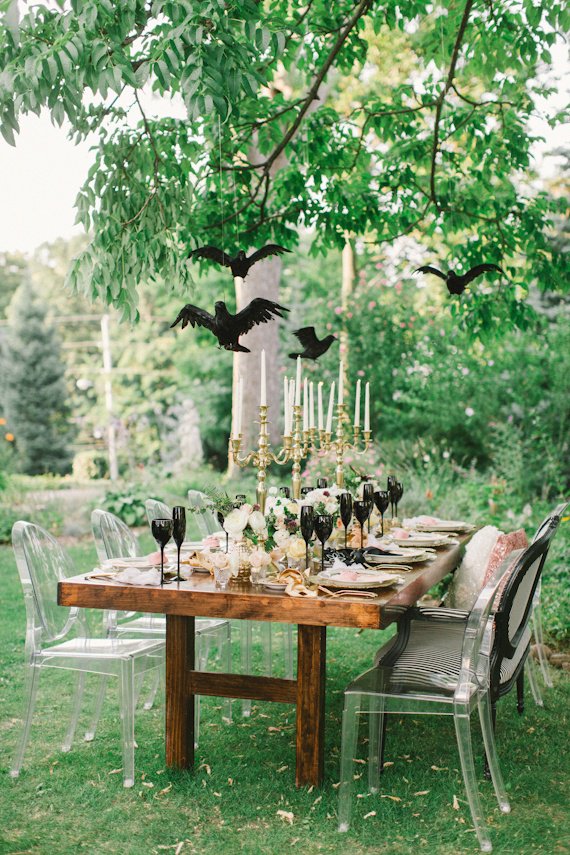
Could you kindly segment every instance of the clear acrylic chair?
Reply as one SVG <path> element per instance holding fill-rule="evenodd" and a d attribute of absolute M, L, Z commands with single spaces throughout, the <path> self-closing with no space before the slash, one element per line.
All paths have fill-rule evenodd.
<path fill-rule="evenodd" d="M 188 498 L 189 506 L 197 525 L 200 534 L 203 538 L 220 531 L 220 524 L 214 511 L 212 501 L 205 493 L 195 490 L 188 490 Z"/>
<path fill-rule="evenodd" d="M 500 808 L 504 813 L 510 810 L 498 763 L 494 735 L 496 700 L 516 683 L 528 656 L 530 635 L 528 624 L 533 597 L 550 543 L 560 517 L 560 507 L 549 517 L 541 536 L 527 548 L 507 557 L 480 595 L 471 612 L 444 608 L 415 608 L 403 610 L 396 635 L 377 654 L 375 666 L 356 679 L 346 690 L 342 734 L 341 781 L 339 797 L 339 831 L 347 831 L 350 822 L 353 761 L 356 751 L 359 715 L 369 714 L 369 785 L 371 792 L 377 792 L 383 763 L 387 714 L 432 714 L 453 716 L 462 770 L 469 806 L 481 849 L 491 852 L 491 843 L 478 792 L 470 733 L 470 714 L 477 707 L 481 724 L 487 761 Z"/>
<path fill-rule="evenodd" d="M 40 527 L 24 521 L 17 521 L 12 530 L 12 542 L 23 591 L 27 618 L 25 653 L 25 679 L 23 724 L 10 768 L 11 777 L 19 777 L 30 732 L 40 675 L 43 669 L 54 668 L 76 671 L 76 687 L 73 695 L 71 719 L 61 749 L 66 752 L 70 750 L 81 710 L 86 673 L 118 678 L 123 760 L 123 783 L 126 788 L 134 785 L 134 723 L 136 700 L 136 684 L 146 673 L 159 670 L 164 664 L 164 642 L 159 639 L 98 638 L 90 635 L 83 610 L 57 606 L 57 583 L 76 574 L 73 563 L 54 538 Z"/>
<path fill-rule="evenodd" d="M 91 515 L 92 529 L 99 561 L 125 557 L 136 557 L 141 555 L 136 537 L 124 522 L 109 512 L 96 508 Z M 197 670 L 206 669 L 212 647 L 216 650 L 218 659 L 226 671 L 231 672 L 231 633 L 229 621 L 215 618 L 198 618 L 195 623 Z M 114 637 L 140 636 L 164 638 L 166 633 L 166 619 L 164 615 L 143 614 L 137 616 L 134 612 L 106 611 L 103 616 L 107 635 Z M 171 517 L 171 511 L 166 504 L 148 499 L 145 506 L 150 519 Z M 88 736 L 93 737 L 103 701 L 106 684 L 102 681 L 99 698 Z M 160 679 L 158 671 L 144 706 L 145 710 L 152 707 Z M 196 698 L 195 733 L 198 742 L 200 715 L 200 700 Z M 223 718 L 231 719 L 231 705 L 224 700 Z"/>
<path fill-rule="evenodd" d="M 541 595 L 541 580 L 539 580 L 534 597 L 531 620 L 532 636 L 536 645 L 537 658 L 540 670 L 542 674 L 544 683 L 547 688 L 552 688 L 553 685 L 549 669 L 548 661 L 544 651 L 545 644 L 544 639 L 542 618 Z M 535 680 L 534 687 L 531 681 L 531 689 L 535 702 L 540 706 L 544 706 L 537 681 Z M 540 536 L 541 530 L 540 528 L 535 535 L 534 541 Z"/>

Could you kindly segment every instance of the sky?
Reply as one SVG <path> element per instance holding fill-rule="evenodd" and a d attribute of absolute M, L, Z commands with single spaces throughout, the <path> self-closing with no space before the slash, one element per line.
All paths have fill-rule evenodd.
<path fill-rule="evenodd" d="M 44 242 L 81 233 L 83 228 L 75 225 L 74 199 L 84 180 L 94 157 L 90 149 L 96 139 L 75 145 L 67 138 L 65 127 L 59 128 L 52 125 L 49 114 L 45 112 L 39 117 L 32 115 L 21 118 L 21 134 L 17 138 L 16 148 L 11 147 L 0 137 L 0 251 L 17 251 L 30 252 Z M 570 146 L 570 125 L 551 130 L 545 122 L 536 122 L 531 129 L 547 137 L 535 152 L 542 175 L 554 175 L 557 162 L 551 158 L 544 159 L 544 154 L 558 146 Z M 570 72 L 566 46 L 561 42 L 553 49 L 553 75 L 565 80 L 548 102 L 538 107 L 561 109 L 568 99 Z M 151 112 L 155 114 L 162 112 L 153 98 Z"/>

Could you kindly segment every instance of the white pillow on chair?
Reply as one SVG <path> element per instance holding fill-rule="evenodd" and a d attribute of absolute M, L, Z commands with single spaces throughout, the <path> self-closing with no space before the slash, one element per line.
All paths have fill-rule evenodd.
<path fill-rule="evenodd" d="M 455 573 L 445 599 L 445 606 L 450 608 L 463 609 L 470 611 L 475 603 L 484 583 L 490 557 L 499 537 L 502 533 L 498 528 L 488 525 L 476 532 L 468 544 L 462 561 Z"/>

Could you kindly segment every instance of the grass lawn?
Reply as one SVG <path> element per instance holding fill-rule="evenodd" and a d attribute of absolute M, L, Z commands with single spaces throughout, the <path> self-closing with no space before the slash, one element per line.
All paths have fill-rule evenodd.
<path fill-rule="evenodd" d="M 366 795 L 366 765 L 357 766 L 362 777 L 350 832 L 340 837 L 336 831 L 342 691 L 349 680 L 367 667 L 386 633 L 330 629 L 328 652 L 326 778 L 323 790 L 296 790 L 294 783 L 294 707 L 257 703 L 250 719 L 242 719 L 239 701 L 234 706 L 234 725 L 222 725 L 217 699 L 204 699 L 201 734 L 195 773 L 176 773 L 165 769 L 162 696 L 150 712 L 141 712 L 137 719 L 136 784 L 132 790 L 123 790 L 116 692 L 110 690 L 95 742 L 83 743 L 82 738 L 93 693 L 89 694 L 71 753 L 59 751 L 70 708 L 71 674 L 44 673 L 30 743 L 21 777 L 13 782 L 7 775 L 8 761 L 20 726 L 25 618 L 21 592 L 10 548 L 0 548 L 3 619 L 0 623 L 0 706 L 3 716 L 0 725 L 0 852 L 69 855 L 76 852 L 139 855 L 146 853 L 270 853 L 295 852 L 406 853 L 420 851 L 442 854 L 479 851 L 464 794 L 451 718 L 403 717 L 389 722 L 386 760 L 393 763 L 385 770 L 382 795 Z M 546 708 L 537 709 L 528 690 L 525 716 L 517 716 L 514 693 L 499 703 L 498 746 L 513 813 L 501 816 L 490 783 L 480 778 L 483 802 L 492 831 L 495 853 L 570 852 L 568 809 L 570 775 L 566 755 L 570 702 L 570 690 L 565 673 L 553 670 L 554 690 L 545 690 Z M 94 566 L 94 550 L 88 542 L 71 548 L 80 571 Z M 364 726 L 359 757 L 366 757 Z M 481 759 L 481 740 L 477 729 L 476 746 Z"/>

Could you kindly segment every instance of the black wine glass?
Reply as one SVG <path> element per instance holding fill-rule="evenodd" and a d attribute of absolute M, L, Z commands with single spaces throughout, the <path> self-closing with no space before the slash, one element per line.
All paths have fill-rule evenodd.
<path fill-rule="evenodd" d="M 384 514 L 388 507 L 390 503 L 390 496 L 388 490 L 382 490 L 374 492 L 374 502 L 377 508 L 381 515 L 381 536 L 385 535 L 384 534 Z"/>
<path fill-rule="evenodd" d="M 312 506 L 308 505 L 302 505 L 300 512 L 300 525 L 301 533 L 306 545 L 306 568 L 309 569 L 309 543 L 313 534 L 314 526 L 314 510 Z"/>
<path fill-rule="evenodd" d="M 306 487 L 302 487 L 300 492 L 303 497 L 314 490 L 315 488 L 312 486 L 304 486 Z"/>
<path fill-rule="evenodd" d="M 394 513 L 393 504 L 392 491 L 396 484 L 397 480 L 394 475 L 389 475 L 387 479 L 387 491 L 390 496 L 391 514 L 393 519 Z"/>
<path fill-rule="evenodd" d="M 325 543 L 329 538 L 333 530 L 333 517 L 329 514 L 317 514 L 314 518 L 314 531 L 320 541 L 322 546 L 321 555 L 321 572 L 324 572 L 325 548 Z"/>
<path fill-rule="evenodd" d="M 182 580 L 180 574 L 180 564 L 181 548 L 186 535 L 186 509 L 182 506 L 174 506 L 172 510 L 173 530 L 172 536 L 177 547 L 177 580 L 178 584 Z"/>
<path fill-rule="evenodd" d="M 404 493 L 404 487 L 402 483 L 397 480 L 395 490 L 395 510 L 396 518 L 398 518 L 398 505 L 402 498 Z"/>
<path fill-rule="evenodd" d="M 246 494 L 245 494 L 239 493 L 241 494 L 236 494 L 235 497 L 236 501 L 240 503 L 240 506 L 245 503 L 246 503 Z"/>
<path fill-rule="evenodd" d="M 160 547 L 161 557 L 161 568 L 160 583 L 162 587 L 164 583 L 164 548 L 171 538 L 173 533 L 173 520 L 171 519 L 159 518 L 152 521 L 151 528 L 152 534 L 155 540 Z"/>
<path fill-rule="evenodd" d="M 367 502 L 363 500 L 355 500 L 353 506 L 354 514 L 361 527 L 361 550 L 364 546 L 363 542 L 364 524 L 368 518 L 369 514 L 369 506 Z"/>
<path fill-rule="evenodd" d="M 281 486 L 279 489 L 279 494 L 288 500 L 290 499 L 291 491 L 289 487 L 287 486 Z"/>
<path fill-rule="evenodd" d="M 225 518 L 224 514 L 218 510 L 216 513 L 217 519 L 220 525 L 221 529 L 225 531 L 226 543 L 226 547 L 225 552 L 228 553 L 229 549 L 229 536 L 228 532 L 224 530 L 224 526 Z"/>
<path fill-rule="evenodd" d="M 389 492 L 391 508 L 391 514 L 393 520 L 397 514 L 397 504 L 401 496 L 399 490 L 397 480 L 389 486 Z"/>
<path fill-rule="evenodd" d="M 328 481 L 326 478 L 322 477 L 317 479 L 317 488 L 320 489 L 326 489 L 328 485 Z"/>
<path fill-rule="evenodd" d="M 367 503 L 369 508 L 368 525 L 368 533 L 370 533 L 370 519 L 374 503 L 374 485 L 370 482 L 366 481 L 363 485 L 363 500 Z"/>
<path fill-rule="evenodd" d="M 352 518 L 353 508 L 353 503 L 352 496 L 349 492 L 345 492 L 340 495 L 339 500 L 340 515 L 345 531 L 345 550 L 347 547 L 347 530 Z"/>

